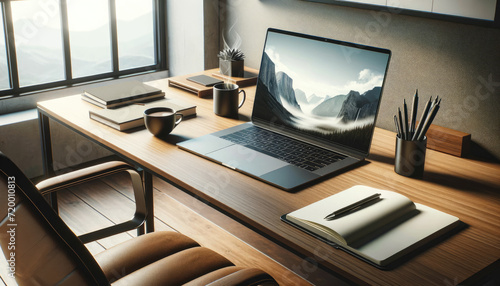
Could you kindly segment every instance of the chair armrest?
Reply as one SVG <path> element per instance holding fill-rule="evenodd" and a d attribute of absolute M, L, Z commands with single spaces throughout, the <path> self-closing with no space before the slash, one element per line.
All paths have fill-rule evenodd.
<path fill-rule="evenodd" d="M 131 170 L 135 171 L 131 166 L 123 162 L 117 161 L 112 161 L 82 169 L 73 171 L 65 174 L 60 175 L 41 181 L 36 186 L 42 195 L 46 195 L 50 193 L 82 183 L 100 178 L 121 172 Z"/>
<path fill-rule="evenodd" d="M 147 212 L 146 201 L 141 177 L 137 171 L 130 165 L 126 163 L 118 161 L 113 161 L 100 164 L 86 168 L 74 171 L 47 179 L 40 182 L 36 186 L 43 196 L 75 185 L 80 184 L 122 172 L 128 172 L 130 176 L 134 193 L 136 208 L 134 217 L 129 221 L 115 225 L 79 236 L 80 240 L 85 243 L 137 228 L 143 224 L 145 220 Z"/>
<path fill-rule="evenodd" d="M 234 285 L 278 285 L 274 278 L 267 273 L 262 270 L 254 268 L 245 268 L 221 278 L 207 285 L 213 286 Z"/>

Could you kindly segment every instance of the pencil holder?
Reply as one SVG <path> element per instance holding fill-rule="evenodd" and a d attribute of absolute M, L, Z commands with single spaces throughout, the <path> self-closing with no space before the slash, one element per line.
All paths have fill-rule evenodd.
<path fill-rule="evenodd" d="M 401 175 L 409 177 L 418 178 L 422 178 L 423 176 L 425 161 L 427 139 L 424 135 L 424 139 L 420 141 L 413 141 L 405 140 L 396 135 L 395 167 L 394 168 L 395 172 Z"/>

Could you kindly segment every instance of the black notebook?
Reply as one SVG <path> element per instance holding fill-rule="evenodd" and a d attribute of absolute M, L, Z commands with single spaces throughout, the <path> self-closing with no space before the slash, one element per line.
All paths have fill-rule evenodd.
<path fill-rule="evenodd" d="M 196 76 L 188 77 L 187 80 L 194 82 L 207 87 L 213 86 L 220 83 L 223 83 L 223 81 L 219 79 L 215 78 L 205 75 L 200 75 Z"/>
<path fill-rule="evenodd" d="M 354 255 L 378 267 L 383 268 L 393 263 L 407 254 L 435 238 L 440 236 L 460 225 L 460 220 L 456 217 L 412 201 L 399 193 L 358 185 L 290 213 L 283 215 L 282 219 L 298 228 Z M 325 219 L 326 216 L 337 210 L 377 193 L 381 194 L 378 199 L 342 215 L 335 219 Z"/>

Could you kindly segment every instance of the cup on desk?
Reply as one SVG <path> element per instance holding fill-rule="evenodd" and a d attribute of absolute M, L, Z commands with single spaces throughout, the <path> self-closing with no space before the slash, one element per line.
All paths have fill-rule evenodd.
<path fill-rule="evenodd" d="M 417 178 L 421 178 L 423 177 L 425 161 L 426 149 L 427 137 L 424 136 L 424 140 L 405 140 L 396 135 L 395 167 L 394 168 L 395 172 L 401 175 L 409 177 Z"/>
<path fill-rule="evenodd" d="M 214 113 L 220 116 L 231 117 L 237 116 L 239 108 L 241 108 L 244 103 L 246 98 L 246 94 L 244 90 L 239 90 L 239 86 L 235 84 L 229 83 L 221 83 L 213 86 L 213 105 Z M 244 94 L 240 102 L 239 95 L 240 93 Z"/>
<path fill-rule="evenodd" d="M 165 136 L 171 133 L 174 128 L 182 121 L 183 115 L 170 108 L 166 107 L 155 107 L 147 109 L 144 112 L 145 127 L 154 135 L 158 137 Z"/>

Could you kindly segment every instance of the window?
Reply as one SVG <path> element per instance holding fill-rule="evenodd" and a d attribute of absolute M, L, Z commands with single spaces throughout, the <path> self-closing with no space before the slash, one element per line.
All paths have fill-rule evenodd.
<path fill-rule="evenodd" d="M 152 6 L 145 5 L 141 2 L 136 0 L 120 0 L 116 2 L 117 29 L 119 60 L 120 67 L 126 69 L 150 65 L 154 63 L 154 34 L 152 29 L 148 29 L 153 21 L 153 15 Z"/>
<path fill-rule="evenodd" d="M 59 7 L 53 7 L 50 12 L 46 12 L 40 9 L 39 1 L 16 1 L 11 3 L 12 19 L 14 34 L 14 44 L 16 49 L 19 86 L 23 87 L 64 80 L 64 72 L 63 47 L 61 33 L 62 29 L 61 24 Z"/>
<path fill-rule="evenodd" d="M 7 59 L 6 49 L 5 34 L 4 30 L 5 31 L 3 23 L 4 22 L 2 13 L 0 13 L 0 90 L 4 90 L 10 88 L 9 79 Z"/>
<path fill-rule="evenodd" d="M 63 86 L 70 86 L 78 83 L 166 69 L 165 40 L 165 1 L 160 0 L 0 0 L 0 98 L 7 98 L 41 90 Z"/>
<path fill-rule="evenodd" d="M 69 35 L 71 51 L 72 75 L 76 78 L 95 74 L 111 72 L 112 70 L 111 56 L 112 52 L 111 46 L 110 19 L 109 6 L 107 1 L 97 0 L 89 0 L 85 1 L 79 0 L 67 0 L 68 20 Z"/>

